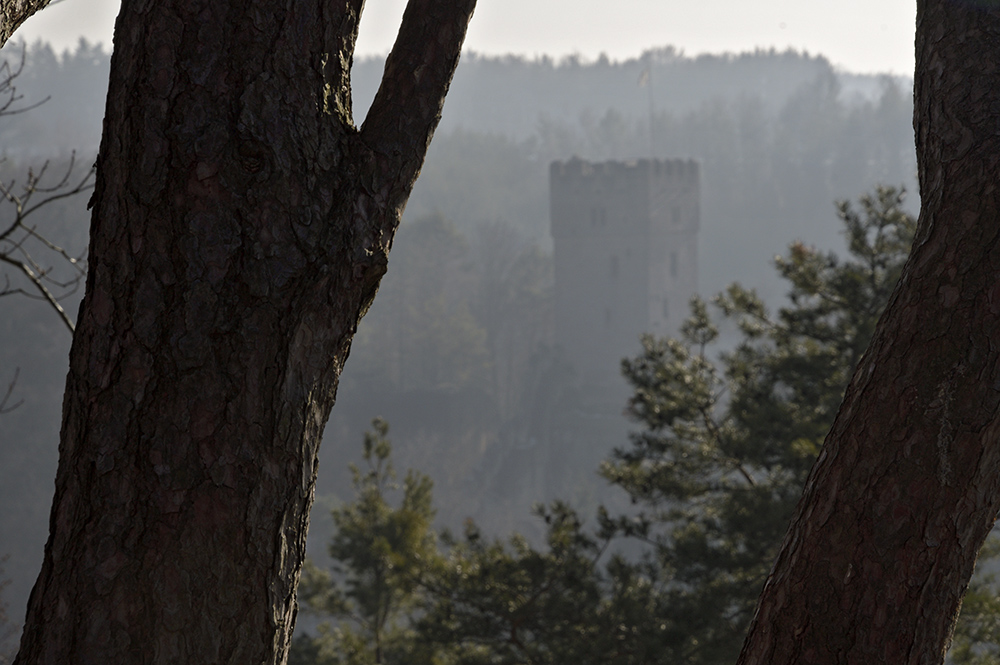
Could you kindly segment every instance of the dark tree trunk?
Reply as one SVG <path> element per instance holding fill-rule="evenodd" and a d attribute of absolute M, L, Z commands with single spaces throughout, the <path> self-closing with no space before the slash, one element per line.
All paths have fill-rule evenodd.
<path fill-rule="evenodd" d="M 922 207 L 914 249 L 868 352 L 860 364 L 815 467 L 761 599 L 739 662 L 745 665 L 868 663 L 912 664 L 941 662 L 981 544 L 993 525 L 1000 503 L 1000 201 L 1000 9 L 985 0 L 918 0 L 914 114 Z"/>
<path fill-rule="evenodd" d="M 283 663 L 296 615 L 295 591 L 304 551 L 320 439 L 357 323 L 374 297 L 399 218 L 438 118 L 476 0 L 410 0 L 377 97 L 360 131 L 352 123 L 349 74 L 362 0 L 125 0 L 118 21 L 92 220 L 89 277 L 70 358 L 51 531 L 41 574 L 32 592 L 18 663 Z"/>

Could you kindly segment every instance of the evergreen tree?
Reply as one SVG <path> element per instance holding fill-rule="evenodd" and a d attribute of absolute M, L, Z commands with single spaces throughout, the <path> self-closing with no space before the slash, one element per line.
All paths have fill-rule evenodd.
<path fill-rule="evenodd" d="M 352 355 L 360 368 L 353 374 L 381 393 L 390 390 L 459 391 L 482 385 L 488 373 L 487 333 L 471 313 L 469 303 L 475 289 L 467 239 L 453 224 L 439 215 L 432 215 L 401 226 L 394 244 L 394 256 L 385 280 L 380 289 L 380 297 L 359 327 Z"/>
<path fill-rule="evenodd" d="M 354 598 L 379 597 L 360 614 L 390 617 L 393 652 L 384 662 L 503 664 L 723 664 L 735 660 L 762 585 L 809 470 L 839 406 L 844 389 L 893 290 L 912 241 L 915 220 L 902 209 L 903 191 L 881 187 L 855 205 L 837 205 L 850 253 L 846 261 L 796 242 L 774 264 L 790 286 L 787 305 L 772 315 L 753 291 L 735 284 L 712 300 L 724 323 L 734 323 L 738 342 L 718 353 L 720 332 L 707 303 L 696 298 L 679 340 L 644 337 L 642 354 L 623 362 L 623 370 L 634 389 L 627 411 L 643 428 L 601 468 L 603 475 L 628 493 L 637 509 L 633 514 L 613 517 L 601 510 L 598 534 L 589 534 L 573 510 L 561 502 L 537 511 L 548 527 L 545 547 L 535 548 L 519 535 L 491 541 L 470 520 L 461 539 L 443 535 L 444 552 L 437 552 L 428 525 L 431 514 L 429 481 L 413 482 L 427 493 L 402 505 L 422 505 L 418 518 L 398 513 L 397 522 L 418 524 L 405 539 L 382 536 L 394 513 L 384 503 L 378 467 L 356 480 L 358 499 L 334 514 L 339 530 L 330 552 L 345 565 L 340 578 L 354 584 Z M 999 607 L 994 579 L 988 573 L 975 580 L 956 632 L 954 664 L 983 665 L 1000 653 Z M 294 663 L 371 663 L 376 636 L 342 627 L 325 631 L 318 640 L 301 639 Z M 308 576 L 309 606 L 336 617 L 350 616 L 341 582 L 313 571 Z M 366 438 L 365 456 L 390 469 L 384 425 L 376 423 L 376 434 Z M 391 552 L 398 562 L 392 574 L 373 573 Z M 613 540 L 620 534 L 639 541 L 641 554 Z M 602 557 L 609 548 L 617 550 L 602 567 Z"/>
<path fill-rule="evenodd" d="M 437 556 L 435 537 L 431 527 L 434 515 L 431 498 L 432 482 L 427 476 L 411 471 L 407 473 L 401 488 L 395 481 L 395 471 L 390 460 L 391 444 L 388 438 L 388 423 L 376 418 L 364 440 L 365 471 L 351 465 L 356 500 L 332 510 L 336 531 L 328 551 L 336 564 L 332 573 L 310 564 L 305 565 L 298 598 L 307 611 L 341 620 L 337 625 L 321 624 L 319 640 L 296 641 L 296 656 L 302 662 L 359 665 L 405 662 L 414 655 L 413 634 L 408 629 L 407 612 L 413 608 L 419 595 L 418 583 L 423 569 L 429 567 Z M 398 508 L 389 502 L 389 493 L 400 488 L 402 495 Z"/>
<path fill-rule="evenodd" d="M 634 389 L 627 411 L 643 428 L 602 467 L 603 476 L 626 491 L 639 508 L 638 515 L 615 519 L 617 529 L 652 546 L 645 566 L 664 581 L 664 597 L 656 604 L 681 641 L 672 648 L 681 663 L 731 663 L 737 655 L 759 593 L 805 479 L 840 404 L 844 390 L 896 282 L 912 241 L 915 220 L 902 209 L 903 191 L 881 187 L 860 200 L 860 211 L 846 202 L 837 207 L 848 240 L 849 258 L 845 262 L 798 242 L 791 245 L 787 255 L 774 260 L 779 273 L 790 284 L 789 303 L 772 315 L 755 292 L 734 284 L 712 301 L 724 320 L 737 324 L 739 340 L 732 350 L 711 354 L 720 334 L 705 302 L 696 298 L 679 339 L 644 338 L 642 354 L 623 362 L 623 371 Z"/>
<path fill-rule="evenodd" d="M 427 605 L 415 626 L 422 637 L 451 658 L 463 664 L 547 664 L 605 662 L 592 660 L 602 652 L 594 646 L 605 637 L 607 606 L 596 565 L 606 541 L 600 542 L 585 533 L 576 514 L 567 505 L 556 502 L 550 509 L 536 508 L 538 514 L 547 524 L 546 548 L 534 549 L 524 538 L 514 533 L 507 541 L 486 539 L 470 520 L 460 541 L 445 537 L 449 555 L 427 580 Z"/>

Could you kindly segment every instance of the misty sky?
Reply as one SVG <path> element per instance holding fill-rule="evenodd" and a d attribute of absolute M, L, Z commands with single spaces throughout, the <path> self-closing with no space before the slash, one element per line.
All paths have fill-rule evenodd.
<path fill-rule="evenodd" d="M 653 46 L 674 45 L 688 54 L 750 51 L 757 47 L 793 48 L 827 56 L 836 66 L 858 73 L 887 72 L 912 75 L 915 4 L 914 0 L 753 0 L 614 0 L 480 0 L 466 46 L 481 53 L 561 56 L 576 53 L 593 59 L 603 52 L 614 59 L 630 58 Z M 28 21 L 16 35 L 30 41 L 43 37 L 60 50 L 73 46 L 82 34 L 89 40 L 110 44 L 119 0 L 61 0 Z M 367 0 L 358 49 L 359 54 L 386 53 L 390 47 L 406 0 Z"/>

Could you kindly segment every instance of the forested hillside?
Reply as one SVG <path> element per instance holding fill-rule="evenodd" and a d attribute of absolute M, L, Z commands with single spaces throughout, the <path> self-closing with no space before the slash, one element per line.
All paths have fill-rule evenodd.
<path fill-rule="evenodd" d="M 350 481 L 342 460 L 354 458 L 361 434 L 374 416 L 384 416 L 392 425 L 398 466 L 421 468 L 435 479 L 440 522 L 456 527 L 467 515 L 498 531 L 528 520 L 529 504 L 556 496 L 595 506 L 604 485 L 593 469 L 620 440 L 605 440 L 574 411 L 572 360 L 560 356 L 552 330 L 547 164 L 576 155 L 592 160 L 691 157 L 701 162 L 700 290 L 712 294 L 734 280 L 757 289 L 768 303 L 781 301 L 783 289 L 768 260 L 797 237 L 824 250 L 841 246 L 833 201 L 856 197 L 878 183 L 908 187 L 915 208 L 915 174 L 909 81 L 838 73 L 824 58 L 791 52 L 689 57 L 667 47 L 626 62 L 481 57 L 470 54 L 460 65 L 440 126 L 409 204 L 381 291 L 358 333 L 324 443 L 318 494 L 348 498 Z M 19 617 L 41 556 L 55 464 L 68 334 L 43 303 L 12 297 L 0 299 L 0 389 L 21 368 L 14 396 L 24 404 L 0 419 L 0 553 L 9 552 L 11 615 Z M 28 46 L 17 83 L 23 106 L 44 102 L 28 112 L 0 118 L 0 141 L 6 178 L 19 178 L 48 159 L 58 166 L 75 149 L 83 164 L 91 163 L 99 141 L 109 58 L 105 50 L 82 42 L 74 52 L 57 54 L 42 43 Z M 75 251 L 83 251 L 89 219 L 83 195 L 37 213 L 38 227 Z M 383 65 L 375 58 L 355 64 L 355 104 L 361 110 L 371 98 Z M 329 537 L 327 508 L 321 501 L 314 520 L 317 555 Z M 19 67 L 21 46 L 9 46 L 1 52 L 13 68 Z"/>
<path fill-rule="evenodd" d="M 470 54 L 459 67 L 441 124 L 408 207 L 407 220 L 440 213 L 462 230 L 495 221 L 507 222 L 545 246 L 548 241 L 547 163 L 576 155 L 590 160 L 692 157 L 702 162 L 702 285 L 711 291 L 738 277 L 774 290 L 778 285 L 761 265 L 787 238 L 807 234 L 825 247 L 836 246 L 836 231 L 822 225 L 835 199 L 851 198 L 878 181 L 915 189 L 915 161 L 912 143 L 910 81 L 837 72 L 824 58 L 801 53 L 768 51 L 689 58 L 669 47 L 647 51 L 642 57 L 622 62 L 483 57 Z M 93 153 L 99 141 L 109 57 L 100 47 L 81 42 L 75 52 L 58 55 L 43 43 L 27 47 L 27 61 L 19 85 L 27 103 L 49 99 L 30 113 L 7 119 L 0 131 L 0 145 L 7 154 L 37 159 L 74 150 Z M 380 76 L 382 62 L 368 57 L 354 64 L 355 112 L 361 120 Z M 16 61 L 21 45 L 6 46 L 4 55 Z"/>

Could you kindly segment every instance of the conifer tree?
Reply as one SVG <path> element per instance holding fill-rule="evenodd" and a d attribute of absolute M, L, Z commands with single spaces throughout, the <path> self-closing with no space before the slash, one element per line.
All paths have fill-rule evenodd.
<path fill-rule="evenodd" d="M 400 656 L 412 656 L 413 633 L 407 631 L 406 612 L 414 607 L 419 594 L 418 582 L 423 569 L 431 567 L 437 555 L 435 537 L 431 527 L 434 515 L 431 498 L 432 482 L 427 476 L 413 471 L 408 472 L 401 487 L 395 481 L 387 423 L 378 417 L 365 435 L 363 455 L 366 469 L 351 465 L 356 500 L 333 509 L 332 514 L 336 530 L 328 551 L 336 564 L 333 574 L 308 563 L 304 571 L 299 593 L 300 603 L 314 613 L 342 620 L 336 625 L 324 624 L 313 654 L 324 662 L 355 665 L 397 662 Z M 402 495 L 398 508 L 390 504 L 390 493 L 401 488 Z M 307 642 L 298 642 L 299 649 L 308 649 Z"/>
<path fill-rule="evenodd" d="M 394 591 L 409 601 L 399 619 L 394 663 L 417 655 L 433 663 L 628 665 L 648 664 L 723 665 L 735 660 L 755 603 L 810 468 L 835 415 L 845 389 L 895 285 L 913 239 L 915 221 L 903 208 L 903 191 L 879 187 L 856 205 L 837 204 L 849 248 L 846 261 L 796 241 L 774 264 L 790 286 L 787 304 L 772 315 L 754 292 L 735 283 L 711 301 L 722 320 L 712 319 L 709 303 L 696 298 L 679 339 L 644 338 L 642 354 L 623 362 L 623 370 L 634 390 L 627 411 L 642 428 L 602 466 L 603 476 L 627 492 L 638 510 L 616 518 L 601 510 L 598 534 L 590 534 L 571 507 L 561 503 L 537 511 L 548 527 L 545 546 L 535 547 L 516 534 L 506 539 L 489 539 L 470 521 L 461 539 L 445 535 L 443 552 L 404 556 Z M 982 665 L 1000 654 L 1000 627 L 994 580 L 988 574 L 976 580 L 957 630 L 953 661 L 962 665 Z M 369 489 L 356 481 L 358 499 L 334 515 L 340 530 L 330 551 L 358 578 L 380 560 L 378 537 L 384 527 L 382 518 L 344 518 L 369 514 Z M 312 575 L 310 606 L 343 617 L 344 601 L 329 577 Z M 301 640 L 297 664 L 369 663 L 362 659 L 325 660 L 307 657 L 309 650 L 329 654 L 330 632 L 316 641 Z M 343 629 L 335 634 L 344 653 L 363 653 L 355 634 Z M 735 324 L 736 345 L 719 342 L 724 324 Z M 616 535 L 638 540 L 645 555 L 615 543 Z M 384 454 L 389 452 L 366 439 L 365 456 Z M 412 544 L 393 551 L 418 551 Z"/>
<path fill-rule="evenodd" d="M 627 491 L 640 514 L 615 520 L 618 530 L 651 545 L 647 566 L 665 584 L 657 605 L 660 618 L 667 620 L 679 642 L 669 646 L 681 663 L 727 663 L 735 660 L 758 595 L 808 473 L 839 406 L 845 388 L 895 284 L 912 242 L 915 220 L 902 209 L 903 191 L 879 187 L 873 194 L 860 198 L 860 210 L 845 201 L 836 208 L 848 241 L 849 258 L 844 261 L 796 241 L 774 264 L 790 286 L 787 304 L 772 315 L 755 292 L 735 283 L 712 301 L 725 320 L 736 324 L 740 341 L 731 349 L 714 356 L 712 350 L 720 335 L 706 302 L 695 297 L 691 317 L 682 328 L 680 340 L 644 337 L 642 354 L 623 362 L 623 371 L 634 390 L 627 412 L 642 428 L 601 468 L 605 478 Z"/>

